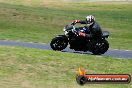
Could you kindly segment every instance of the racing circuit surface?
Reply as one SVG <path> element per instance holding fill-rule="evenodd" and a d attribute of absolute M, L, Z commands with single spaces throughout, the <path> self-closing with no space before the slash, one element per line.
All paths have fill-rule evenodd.
<path fill-rule="evenodd" d="M 34 48 L 48 50 L 53 50 L 51 49 L 49 44 L 36 43 L 24 42 L 13 41 L 5 40 L 0 40 L 0 45 L 3 46 L 1 45 L 6 46 L 19 46 L 23 47 Z M 118 50 L 110 49 L 104 54 L 102 55 L 105 56 L 110 56 L 120 58 L 125 58 L 132 59 L 132 51 L 130 50 Z M 76 53 L 83 54 L 93 54 L 89 52 L 75 51 L 68 48 L 66 48 L 66 49 L 61 52 L 65 52 Z"/>

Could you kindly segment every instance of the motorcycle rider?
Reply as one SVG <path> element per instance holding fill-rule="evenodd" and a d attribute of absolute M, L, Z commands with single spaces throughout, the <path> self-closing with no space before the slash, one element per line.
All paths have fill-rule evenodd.
<path fill-rule="evenodd" d="M 101 28 L 97 22 L 95 22 L 95 17 L 92 15 L 88 15 L 87 17 L 86 15 L 86 20 L 75 20 L 72 22 L 72 26 L 73 25 L 77 24 L 75 23 L 86 24 L 86 26 L 84 26 L 83 30 L 82 30 L 78 32 L 79 36 L 81 36 L 91 38 L 95 38 L 96 39 L 101 38 L 102 34 L 102 32 Z M 87 34 L 87 31 L 90 30 L 90 34 Z"/>

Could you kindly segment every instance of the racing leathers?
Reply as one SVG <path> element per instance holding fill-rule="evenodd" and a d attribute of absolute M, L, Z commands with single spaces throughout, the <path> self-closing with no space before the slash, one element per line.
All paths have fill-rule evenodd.
<path fill-rule="evenodd" d="M 86 28 L 84 29 L 90 30 L 90 34 L 87 34 L 87 32 L 79 32 L 79 35 L 82 36 L 90 38 L 92 38 L 96 39 L 101 38 L 102 34 L 102 32 L 101 28 L 98 23 L 94 21 L 90 26 L 86 25 L 88 26 L 83 26 Z M 75 20 L 72 22 L 72 25 L 75 25 L 77 23 L 83 24 L 87 24 L 87 21 Z M 86 31 L 87 30 L 85 30 L 85 31 Z"/>

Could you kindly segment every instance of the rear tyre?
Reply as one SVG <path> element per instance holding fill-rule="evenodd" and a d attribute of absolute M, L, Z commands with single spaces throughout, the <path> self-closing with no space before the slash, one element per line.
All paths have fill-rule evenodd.
<path fill-rule="evenodd" d="M 103 54 L 108 50 L 109 46 L 109 44 L 107 40 L 102 40 L 97 42 L 96 42 L 93 47 L 92 53 L 95 55 L 99 55 Z"/>
<path fill-rule="evenodd" d="M 53 50 L 57 50 L 60 51 L 66 48 L 68 44 L 68 39 L 66 37 L 60 36 L 58 37 L 53 38 L 50 44 L 50 45 Z"/>

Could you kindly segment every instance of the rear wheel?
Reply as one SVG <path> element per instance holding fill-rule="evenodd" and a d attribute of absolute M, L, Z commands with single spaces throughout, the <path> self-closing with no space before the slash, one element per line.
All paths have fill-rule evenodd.
<path fill-rule="evenodd" d="M 50 44 L 50 45 L 53 50 L 56 50 L 60 51 L 66 48 L 68 44 L 68 39 L 62 36 L 57 37 L 53 38 Z"/>
<path fill-rule="evenodd" d="M 93 47 L 92 53 L 96 55 L 100 55 L 105 53 L 108 49 L 109 48 L 109 44 L 107 40 L 102 40 L 97 42 L 96 42 Z"/>

